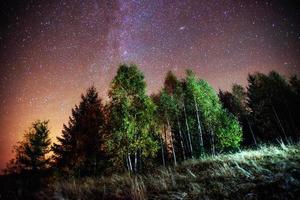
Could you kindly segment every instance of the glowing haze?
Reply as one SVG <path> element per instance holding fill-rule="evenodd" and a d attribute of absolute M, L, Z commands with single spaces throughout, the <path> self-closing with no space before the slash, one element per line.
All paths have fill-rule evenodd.
<path fill-rule="evenodd" d="M 1 23 L 0 48 L 1 52 L 0 61 L 0 169 L 12 156 L 12 146 L 21 139 L 24 132 L 35 119 L 49 119 L 52 139 L 61 134 L 62 125 L 67 122 L 72 107 L 79 102 L 80 94 L 94 83 L 105 102 L 107 98 L 107 89 L 119 63 L 136 63 L 144 73 L 147 81 L 149 93 L 157 91 L 162 85 L 164 76 L 168 70 L 173 70 L 179 77 L 183 77 L 186 68 L 191 68 L 202 78 L 210 82 L 215 88 L 228 89 L 233 82 L 245 84 L 248 73 L 258 71 L 265 72 L 276 70 L 285 75 L 299 74 L 300 59 L 300 16 L 299 7 L 292 1 L 245 1 L 229 0 L 225 1 L 213 0 L 147 0 L 143 1 L 129 0 L 61 0 L 21 1 L 1 0 L 0 5 Z"/>

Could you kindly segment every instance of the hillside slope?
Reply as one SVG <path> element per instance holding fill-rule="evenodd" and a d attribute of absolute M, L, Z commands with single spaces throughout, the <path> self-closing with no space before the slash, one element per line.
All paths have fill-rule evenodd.
<path fill-rule="evenodd" d="M 43 198 L 66 199 L 295 199 L 300 196 L 300 145 L 282 145 L 278 147 L 272 146 L 266 147 L 262 147 L 257 150 L 242 151 L 238 153 L 205 158 L 200 160 L 191 160 L 184 163 L 174 169 L 161 169 L 146 175 L 140 176 L 133 176 L 128 174 L 120 175 L 114 175 L 109 177 L 77 179 L 56 182 L 53 187 L 46 192 L 41 192 L 38 197 Z"/>

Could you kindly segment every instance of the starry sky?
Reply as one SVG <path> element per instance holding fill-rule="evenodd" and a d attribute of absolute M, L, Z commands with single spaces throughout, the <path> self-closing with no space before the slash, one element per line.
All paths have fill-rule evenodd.
<path fill-rule="evenodd" d="M 300 7 L 297 1 L 281 0 L 268 1 L 240 0 L 101 0 L 34 0 L 28 1 L 0 0 L 1 31 L 0 35 L 0 169 L 4 167 L 6 162 L 12 157 L 12 148 L 35 119 L 49 120 L 52 139 L 61 134 L 62 125 L 67 122 L 73 106 L 79 102 L 81 94 L 91 85 L 95 85 L 103 99 L 107 102 L 107 89 L 120 63 L 136 63 L 145 74 L 149 94 L 158 91 L 162 86 L 164 76 L 168 70 L 173 70 L 179 77 L 183 77 L 185 69 L 191 68 L 202 78 L 207 80 L 216 89 L 229 89 L 232 83 L 246 84 L 247 74 L 257 71 L 264 72 L 275 70 L 287 76 L 300 73 Z"/>

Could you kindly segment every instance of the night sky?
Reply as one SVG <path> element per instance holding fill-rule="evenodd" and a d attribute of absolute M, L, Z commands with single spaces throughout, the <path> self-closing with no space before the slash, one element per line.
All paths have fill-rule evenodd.
<path fill-rule="evenodd" d="M 229 89 L 232 83 L 246 84 L 247 74 L 257 71 L 264 72 L 275 70 L 287 76 L 300 73 L 300 6 L 294 1 L 281 0 L 283 1 L 193 0 L 147 0 L 143 1 L 133 0 L 75 0 L 52 0 L 30 1 L 0 0 L 1 27 L 0 37 L 0 169 L 4 167 L 6 162 L 12 157 L 12 147 L 21 137 L 35 119 L 49 119 L 52 139 L 61 134 L 62 125 L 67 122 L 73 106 L 79 102 L 81 94 L 91 85 L 95 85 L 103 99 L 107 102 L 107 89 L 120 63 L 136 63 L 145 74 L 149 94 L 162 87 L 164 76 L 168 70 L 173 70 L 179 77 L 183 77 L 185 69 L 191 68 L 202 78 L 207 80 L 216 89 Z"/>

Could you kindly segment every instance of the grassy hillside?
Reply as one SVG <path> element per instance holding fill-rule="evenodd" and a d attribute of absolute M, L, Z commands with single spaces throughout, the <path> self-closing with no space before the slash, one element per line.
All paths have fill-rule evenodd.
<path fill-rule="evenodd" d="M 300 145 L 287 145 L 262 147 L 257 150 L 245 150 L 239 153 L 209 157 L 199 160 L 190 160 L 173 169 L 159 169 L 146 175 L 134 176 L 129 174 L 115 175 L 108 177 L 96 178 L 74 179 L 58 181 L 46 190 L 38 194 L 38 198 L 55 199 L 297 199 L 300 195 Z"/>

